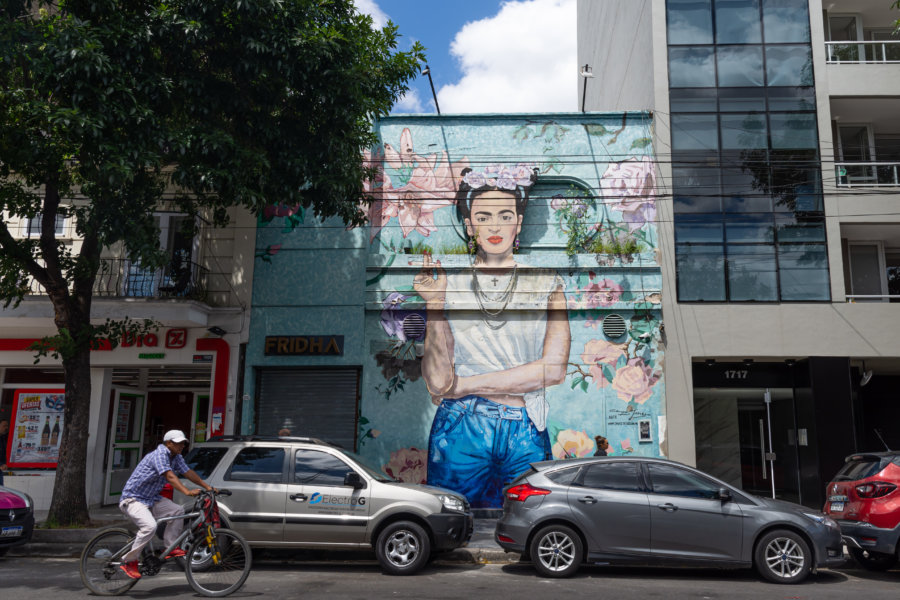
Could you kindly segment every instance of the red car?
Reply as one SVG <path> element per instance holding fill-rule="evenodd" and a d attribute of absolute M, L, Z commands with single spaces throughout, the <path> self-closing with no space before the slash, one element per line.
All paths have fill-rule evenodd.
<path fill-rule="evenodd" d="M 845 459 L 845 464 L 826 488 L 826 501 L 823 511 L 839 523 L 844 541 L 852 557 L 865 568 L 872 570 L 887 570 L 898 562 L 900 530 L 900 451 L 888 452 L 866 453 L 853 454 Z"/>

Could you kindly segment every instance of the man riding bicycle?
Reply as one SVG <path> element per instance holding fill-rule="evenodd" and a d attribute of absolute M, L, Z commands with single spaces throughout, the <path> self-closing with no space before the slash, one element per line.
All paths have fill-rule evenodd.
<path fill-rule="evenodd" d="M 164 435 L 163 443 L 141 460 L 128 480 L 123 490 L 119 508 L 139 529 L 131 549 L 123 558 L 123 563 L 120 568 L 132 579 L 139 579 L 138 559 L 142 550 L 151 539 L 157 528 L 156 519 L 184 514 L 183 508 L 167 498 L 162 497 L 160 493 L 166 482 L 186 496 L 195 496 L 201 491 L 186 488 L 176 474 L 181 475 L 208 491 L 213 490 L 196 472 L 189 468 L 181 454 L 188 440 L 181 430 L 170 430 Z M 175 520 L 167 523 L 163 541 L 168 548 L 183 530 L 183 520 Z M 167 555 L 166 559 L 181 557 L 186 554 L 182 548 L 176 548 Z"/>

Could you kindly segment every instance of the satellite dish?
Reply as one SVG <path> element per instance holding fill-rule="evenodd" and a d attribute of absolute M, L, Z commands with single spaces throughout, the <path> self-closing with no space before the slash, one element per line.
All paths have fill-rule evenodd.
<path fill-rule="evenodd" d="M 860 381 L 860 386 L 864 386 L 868 384 L 870 381 L 873 375 L 873 371 L 872 370 L 868 370 L 863 372 L 863 374 Z"/>

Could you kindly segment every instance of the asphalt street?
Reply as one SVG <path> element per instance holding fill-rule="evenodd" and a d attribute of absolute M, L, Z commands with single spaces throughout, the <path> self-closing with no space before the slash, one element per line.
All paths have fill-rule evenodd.
<path fill-rule="evenodd" d="M 269 557 L 256 562 L 245 586 L 231 598 L 279 597 L 300 598 L 325 598 L 329 600 L 391 598 L 409 599 L 534 598 L 581 598 L 648 599 L 657 598 L 736 599 L 755 598 L 799 600 L 804 599 L 897 599 L 900 588 L 900 569 L 876 574 L 853 568 L 821 571 L 799 585 L 789 586 L 764 583 L 750 570 L 659 569 L 590 566 L 583 568 L 573 579 L 555 580 L 538 578 L 529 564 L 494 564 L 432 563 L 418 576 L 396 577 L 383 575 L 375 561 L 299 561 L 287 558 Z M 77 559 L 9 557 L 0 560 L 0 594 L 4 600 L 35 600 L 83 598 L 89 595 L 80 580 Z M 122 597 L 144 599 L 195 596 L 182 573 L 172 567 L 153 577 L 146 577 Z"/>

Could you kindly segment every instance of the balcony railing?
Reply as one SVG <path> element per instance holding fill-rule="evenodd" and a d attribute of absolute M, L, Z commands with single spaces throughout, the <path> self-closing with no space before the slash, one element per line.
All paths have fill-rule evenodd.
<path fill-rule="evenodd" d="M 205 285 L 209 271 L 195 262 L 183 260 L 174 261 L 162 269 L 146 269 L 126 259 L 102 259 L 93 290 L 94 296 L 101 297 L 183 298 L 198 300 L 204 300 L 206 296 Z M 31 281 L 30 293 L 34 295 L 46 295 L 46 290 L 35 281 Z"/>
<path fill-rule="evenodd" d="M 836 64 L 847 63 L 851 64 L 872 63 L 900 63 L 900 41 L 843 41 L 839 42 L 826 42 L 826 52 L 827 62 Z"/>
<path fill-rule="evenodd" d="M 837 186 L 842 187 L 862 187 L 895 186 L 900 185 L 900 163 L 896 162 L 841 162 L 835 164 Z"/>

